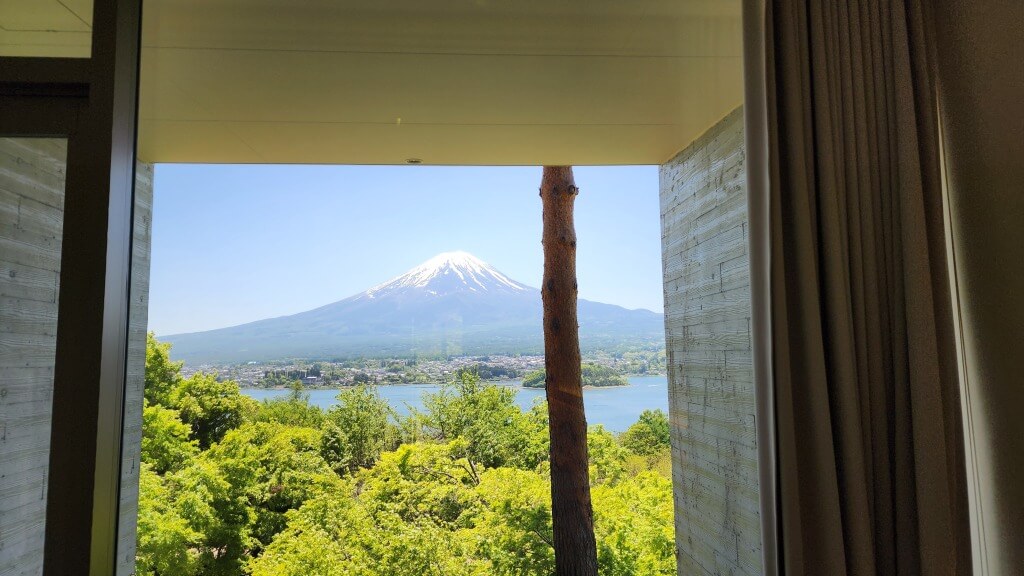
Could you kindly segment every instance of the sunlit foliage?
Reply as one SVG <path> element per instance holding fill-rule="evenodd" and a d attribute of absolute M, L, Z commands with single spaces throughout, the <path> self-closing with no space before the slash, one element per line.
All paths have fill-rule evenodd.
<path fill-rule="evenodd" d="M 151 465 L 154 471 L 161 474 L 178 469 L 187 463 L 199 452 L 198 441 L 190 439 L 191 428 L 181 421 L 179 411 L 158 405 L 146 405 L 143 410 L 143 427 L 144 433 L 141 444 L 141 459 Z"/>
<path fill-rule="evenodd" d="M 180 372 L 183 363 L 170 361 L 170 344 L 158 342 L 151 331 L 147 336 L 144 398 L 151 405 L 161 405 L 169 408 L 171 402 L 170 395 L 181 379 Z"/>
<path fill-rule="evenodd" d="M 146 380 L 158 389 L 144 411 L 137 573 L 148 576 L 240 575 L 267 576 L 543 576 L 553 574 L 547 412 L 542 401 L 525 413 L 516 406 L 512 388 L 484 385 L 474 374 L 465 371 L 424 401 L 424 409 L 399 418 L 372 386 L 356 386 L 340 392 L 337 405 L 326 411 L 310 405 L 301 385 L 294 385 L 286 398 L 257 403 L 240 394 L 237 384 L 200 373 L 184 380 L 165 347 L 151 338 Z M 601 575 L 667 575 L 675 572 L 671 485 L 668 468 L 667 420 L 661 412 L 648 413 L 621 438 L 598 425 L 589 429 L 588 446 Z"/>

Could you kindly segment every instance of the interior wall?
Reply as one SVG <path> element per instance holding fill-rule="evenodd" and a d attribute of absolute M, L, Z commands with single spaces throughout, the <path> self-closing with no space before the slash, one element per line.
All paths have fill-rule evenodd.
<path fill-rule="evenodd" d="M 40 574 L 42 569 L 56 337 L 63 222 L 64 190 L 67 142 L 60 139 L 0 138 L 0 465 L 0 574 Z"/>
<path fill-rule="evenodd" d="M 1018 0 L 990 0 L 985 2 L 955 1 L 936 3 L 940 102 L 958 305 L 962 327 L 960 343 L 963 365 L 963 406 L 976 574 L 1016 574 L 1024 564 L 1024 420 L 1024 373 L 1019 362 L 1024 353 L 1020 332 L 1024 322 L 1024 41 L 1024 4 Z"/>
<path fill-rule="evenodd" d="M 38 574 L 42 571 L 56 339 L 67 144 L 65 139 L 0 138 L 0 460 L 4 467 L 0 479 L 0 574 Z M 152 165 L 139 164 L 137 170 L 136 199 L 127 387 L 126 391 L 118 563 L 118 574 L 134 574 L 139 462 L 147 316 L 152 197 Z"/>
<path fill-rule="evenodd" d="M 742 108 L 736 109 L 660 168 L 660 186 L 666 325 L 678 570 L 680 575 L 750 575 L 762 573 L 758 466 L 750 324 L 751 308 L 747 223 L 748 217 Z"/>
<path fill-rule="evenodd" d="M 136 163 L 135 201 L 133 235 L 129 321 L 128 356 L 126 366 L 126 380 L 124 416 L 118 539 L 117 546 L 117 576 L 129 576 L 135 574 L 136 535 L 142 426 L 143 395 L 145 372 L 146 337 L 148 322 L 149 288 L 153 199 L 153 164 Z"/>

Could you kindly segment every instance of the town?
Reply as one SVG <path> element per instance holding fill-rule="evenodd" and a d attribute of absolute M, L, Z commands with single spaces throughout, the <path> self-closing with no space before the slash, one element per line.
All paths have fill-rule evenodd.
<path fill-rule="evenodd" d="M 305 388 L 335 388 L 364 384 L 390 385 L 399 384 L 438 383 L 450 380 L 461 370 L 469 369 L 485 381 L 505 381 L 518 379 L 533 371 L 544 369 L 543 355 L 490 355 L 419 359 L 411 358 L 365 358 L 327 361 L 289 360 L 222 365 L 185 365 L 182 369 L 183 377 L 199 372 L 212 373 L 222 380 L 233 380 L 244 388 L 272 388 L 285 387 L 299 380 Z M 599 352 L 584 354 L 584 362 L 610 368 L 623 375 L 659 375 L 665 373 L 665 349 L 649 349 L 613 353 Z"/>

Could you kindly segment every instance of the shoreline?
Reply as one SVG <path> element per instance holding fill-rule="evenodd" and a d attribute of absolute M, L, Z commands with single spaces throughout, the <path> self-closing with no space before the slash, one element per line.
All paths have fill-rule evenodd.
<path fill-rule="evenodd" d="M 370 385 L 380 387 L 439 386 L 443 384 L 438 382 L 409 382 L 407 383 L 371 383 L 335 386 L 328 386 L 304 387 L 303 392 L 331 390 L 341 390 L 355 388 L 360 385 Z M 545 387 L 527 387 L 514 380 L 482 380 L 481 383 L 513 387 L 525 390 L 545 390 Z M 280 385 L 271 387 L 245 386 L 239 385 L 241 390 L 288 391 L 288 387 Z M 583 390 L 615 388 L 625 388 L 631 386 L 631 382 L 623 385 L 601 386 L 583 385 Z M 635 374 L 633 375 L 625 375 L 626 378 L 656 378 L 660 377 L 667 378 L 667 374 Z"/>
<path fill-rule="evenodd" d="M 506 386 L 524 390 L 544 391 L 545 387 L 531 387 L 523 386 L 518 380 L 485 380 L 481 383 Z M 397 387 L 434 386 L 440 386 L 444 383 L 436 382 L 411 382 L 409 383 L 369 383 L 365 384 L 380 387 Z M 304 388 L 303 392 L 323 391 L 352 389 L 360 385 L 347 385 L 349 386 L 311 387 Z M 254 386 L 240 386 L 240 390 L 286 391 L 290 390 L 287 386 L 264 387 Z M 618 389 L 627 388 L 635 384 L 628 383 L 623 385 L 607 386 L 596 386 L 588 385 L 582 386 L 583 390 Z M 667 374 L 635 374 L 624 376 L 627 378 L 667 378 Z"/>
<path fill-rule="evenodd" d="M 623 432 L 636 422 L 642 412 L 648 409 L 660 409 L 668 413 L 668 394 L 667 377 L 663 375 L 632 376 L 631 385 L 584 388 L 583 398 L 586 405 L 588 425 L 601 425 L 615 433 Z M 410 409 L 423 410 L 423 395 L 438 392 L 440 384 L 384 384 L 379 386 L 378 393 L 401 416 L 407 415 Z M 514 394 L 516 404 L 526 413 L 538 402 L 545 398 L 545 389 L 527 389 L 517 385 L 513 382 L 504 381 L 518 393 Z M 338 393 L 352 387 L 339 388 L 318 388 L 305 391 L 311 405 L 327 410 L 337 402 L 336 398 Z M 289 389 L 259 388 L 243 388 L 242 393 L 259 402 L 267 400 L 287 398 Z"/>

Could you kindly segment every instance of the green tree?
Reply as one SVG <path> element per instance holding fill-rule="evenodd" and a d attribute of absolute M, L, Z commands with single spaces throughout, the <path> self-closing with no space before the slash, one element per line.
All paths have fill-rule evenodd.
<path fill-rule="evenodd" d="M 264 400 L 252 416 L 253 421 L 277 422 L 282 424 L 315 428 L 321 427 L 325 421 L 325 413 L 317 406 L 311 405 L 309 401 L 309 395 L 300 381 L 294 379 L 289 386 L 289 393 L 284 397 Z"/>
<path fill-rule="evenodd" d="M 457 526 L 463 513 L 472 506 L 471 488 L 479 483 L 480 469 L 465 458 L 466 444 L 464 439 L 442 444 L 424 443 L 403 445 L 393 452 L 385 453 L 374 467 L 360 472 L 361 498 L 374 513 L 389 512 L 408 520 L 418 518 L 451 528 Z"/>
<path fill-rule="evenodd" d="M 289 393 L 288 395 L 288 399 L 296 403 L 303 402 L 308 403 L 309 397 L 308 393 L 305 392 L 305 387 L 300 380 L 297 379 L 290 382 L 288 386 Z"/>
<path fill-rule="evenodd" d="M 414 416 L 419 418 L 427 435 L 443 442 L 463 437 L 468 443 L 468 454 L 471 460 L 490 468 L 508 466 L 531 469 L 547 458 L 546 429 L 546 418 L 542 421 L 524 414 L 515 402 L 515 390 L 509 387 L 483 384 L 477 375 L 468 371 L 460 371 L 453 382 L 443 385 L 437 393 L 424 395 L 425 412 Z"/>
<path fill-rule="evenodd" d="M 316 429 L 263 422 L 246 424 L 227 433 L 221 442 L 211 448 L 205 455 L 209 460 L 216 462 L 221 474 L 229 482 L 231 495 L 244 501 L 252 510 L 251 534 L 256 540 L 250 543 L 256 554 L 260 546 L 268 544 L 276 533 L 284 528 L 286 511 L 297 508 L 308 499 L 319 493 L 336 489 L 341 481 L 321 454 L 321 433 Z"/>
<path fill-rule="evenodd" d="M 343 438 L 345 443 L 346 463 L 350 470 L 372 466 L 382 452 L 393 449 L 397 446 L 399 438 L 398 430 L 393 421 L 394 417 L 392 409 L 379 395 L 375 387 L 361 385 L 342 391 L 337 396 L 338 404 L 330 408 L 327 413 L 327 418 L 336 428 L 339 439 Z"/>
<path fill-rule="evenodd" d="M 317 406 L 311 405 L 305 401 L 298 401 L 285 397 L 263 400 L 256 408 L 250 419 L 254 421 L 267 422 L 274 422 L 287 425 L 315 428 L 322 426 L 326 419 L 324 411 Z"/>
<path fill-rule="evenodd" d="M 186 467 L 166 476 L 166 483 L 169 489 L 168 498 L 191 529 L 201 535 L 201 541 L 195 546 L 201 567 L 199 573 L 205 576 L 233 576 L 241 574 L 248 552 L 255 543 L 252 533 L 255 514 L 245 490 L 239 488 L 242 484 L 238 478 L 229 479 L 228 475 L 208 453 L 203 453 Z"/>
<path fill-rule="evenodd" d="M 463 456 L 466 443 L 459 441 L 447 444 L 403 445 L 393 452 L 385 453 L 373 467 L 359 471 L 357 477 L 336 490 L 326 491 L 287 515 L 288 525 L 250 566 L 253 576 L 345 575 L 378 576 L 481 576 L 488 574 L 486 561 L 472 554 L 477 542 L 466 533 L 480 504 L 473 490 L 479 481 L 478 473 Z"/>
<path fill-rule="evenodd" d="M 347 435 L 331 420 L 325 420 L 320 427 L 321 434 L 320 451 L 321 456 L 337 474 L 343 475 L 352 469 L 351 463 L 352 459 L 351 448 Z"/>
<path fill-rule="evenodd" d="M 625 477 L 627 453 L 618 442 L 614 435 L 601 425 L 595 425 L 588 428 L 587 436 L 589 473 L 591 485 L 616 483 Z"/>
<path fill-rule="evenodd" d="M 598 562 L 602 576 L 672 576 L 676 574 L 675 537 L 671 480 L 653 472 L 644 472 L 633 478 L 627 479 L 615 485 L 598 485 L 592 489 L 595 515 L 595 529 L 598 545 Z"/>
<path fill-rule="evenodd" d="M 477 491 L 483 504 L 483 509 L 474 523 L 473 538 L 478 544 L 477 553 L 488 561 L 491 574 L 503 576 L 546 576 L 554 573 L 554 553 L 552 541 L 550 480 L 538 472 L 506 468 L 484 471 Z"/>
<path fill-rule="evenodd" d="M 627 386 L 629 383 L 627 378 L 616 370 L 610 367 L 589 363 L 584 363 L 581 365 L 582 379 L 584 386 L 602 387 L 615 386 Z"/>
<path fill-rule="evenodd" d="M 136 560 L 136 573 L 140 576 L 191 576 L 199 573 L 201 561 L 196 551 L 202 543 L 202 534 L 194 529 L 174 505 L 161 477 L 155 472 L 150 464 L 143 462 L 140 468 Z"/>
<path fill-rule="evenodd" d="M 352 487 L 347 487 L 332 493 L 323 494 L 307 502 L 300 508 L 287 513 L 287 528 L 276 537 L 260 556 L 250 561 L 248 568 L 252 576 L 372 576 L 378 573 L 379 559 L 376 549 L 380 544 L 374 542 L 382 537 L 369 516 L 352 495 Z"/>
<path fill-rule="evenodd" d="M 255 414 L 257 403 L 249 398 L 241 394 L 238 384 L 232 381 L 218 381 L 215 374 L 197 373 L 182 381 L 176 388 L 173 395 L 173 404 L 180 412 L 182 420 L 192 428 L 192 437 L 198 441 L 200 448 L 205 449 L 222 438 L 230 430 L 239 426 L 247 415 Z"/>
<path fill-rule="evenodd" d="M 198 453 L 198 442 L 190 439 L 191 428 L 181 421 L 178 411 L 158 405 L 151 405 L 147 403 L 143 410 L 141 453 L 142 461 L 150 464 L 156 473 L 161 474 L 178 469 L 183 466 Z"/>
<path fill-rule="evenodd" d="M 596 387 L 625 386 L 629 384 L 628 379 L 613 368 L 591 363 L 582 363 L 581 368 L 582 385 L 586 387 Z M 522 381 L 523 386 L 529 388 L 544 388 L 546 383 L 546 371 L 542 369 L 527 374 Z"/>
<path fill-rule="evenodd" d="M 511 388 L 482 384 L 474 374 L 464 373 L 425 400 L 425 410 L 399 420 L 373 387 L 359 387 L 339 393 L 339 404 L 326 413 L 309 404 L 306 393 L 296 385 L 288 396 L 258 405 L 240 394 L 237 385 L 202 374 L 175 383 L 167 405 L 145 405 L 137 571 L 148 576 L 324 575 L 329 576 L 548 576 L 554 571 L 546 404 L 539 402 L 525 413 L 516 406 Z M 674 534 L 671 480 L 667 471 L 667 448 L 646 457 L 638 454 L 667 443 L 667 417 L 650 410 L 621 438 L 597 425 L 587 431 L 599 563 L 602 576 L 674 574 Z"/>
<path fill-rule="evenodd" d="M 661 409 L 654 410 L 644 410 L 636 423 L 631 426 L 621 437 L 623 447 L 635 454 L 643 456 L 651 456 L 661 453 L 670 447 L 670 427 L 668 418 Z"/>
<path fill-rule="evenodd" d="M 545 388 L 546 373 L 544 369 L 540 369 L 527 373 L 522 380 L 522 386 L 530 388 Z"/>
<path fill-rule="evenodd" d="M 166 407 L 172 407 L 172 392 L 181 380 L 180 371 L 183 363 L 170 361 L 170 344 L 158 342 L 153 332 L 147 333 L 144 387 L 144 398 L 151 405 L 160 405 Z"/>

